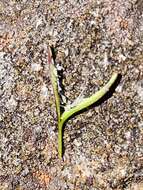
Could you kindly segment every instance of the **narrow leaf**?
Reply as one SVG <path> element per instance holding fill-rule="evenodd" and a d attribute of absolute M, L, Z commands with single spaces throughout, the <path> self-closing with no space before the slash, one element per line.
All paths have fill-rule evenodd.
<path fill-rule="evenodd" d="M 117 78 L 118 76 L 118 74 L 116 73 L 114 73 L 108 83 L 98 91 L 94 94 L 89 97 L 82 100 L 82 102 L 81 102 L 74 107 L 67 111 L 62 114 L 61 119 L 61 120 L 63 123 L 70 117 L 74 114 L 88 107 L 96 102 L 101 98 L 108 92 L 110 88 L 113 84 Z"/>
<path fill-rule="evenodd" d="M 52 48 L 48 47 L 48 60 L 50 71 L 50 77 L 54 93 L 56 106 L 56 109 L 58 117 L 58 122 L 60 122 L 60 100 L 58 90 L 58 76 L 56 68 L 54 64 L 54 62 L 51 49 Z"/>

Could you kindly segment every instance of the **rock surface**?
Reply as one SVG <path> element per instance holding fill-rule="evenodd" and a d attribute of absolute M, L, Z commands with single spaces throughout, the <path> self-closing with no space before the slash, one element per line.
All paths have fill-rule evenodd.
<path fill-rule="evenodd" d="M 69 0 L 42 0 L 1 0 L 0 3 L 0 189 L 5 190 L 31 190 L 35 189 L 60 190 L 111 190 L 115 189 L 122 190 L 143 190 L 143 76 L 143 0 Z M 69 120 L 66 124 L 64 135 L 64 142 L 65 150 L 63 161 L 59 160 L 57 148 L 57 119 L 54 100 L 51 83 L 49 77 L 49 70 L 47 62 L 47 46 L 54 46 L 56 53 L 56 64 L 62 66 L 63 70 L 63 82 L 66 97 L 72 102 L 80 93 L 84 89 L 83 93 L 86 96 L 93 93 L 106 83 L 114 71 L 119 72 L 122 77 L 115 91 L 111 97 L 96 107 L 94 106 L 81 114 Z"/>

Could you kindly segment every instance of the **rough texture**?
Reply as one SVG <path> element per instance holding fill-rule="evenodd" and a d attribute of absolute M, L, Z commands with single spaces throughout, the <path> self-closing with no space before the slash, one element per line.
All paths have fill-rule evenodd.
<path fill-rule="evenodd" d="M 139 190 L 143 189 L 143 141 L 142 137 L 143 133 L 143 17 L 143 0 L 96 0 L 72 0 L 68 1 L 64 0 L 45 0 L 41 1 L 37 0 L 1 0 L 0 3 L 0 189 L 5 190 L 31 190 L 35 189 L 62 190 L 111 190 L 115 189 L 122 190 Z M 63 161 L 58 159 L 57 146 L 57 119 L 51 83 L 49 79 L 49 70 L 47 62 L 47 46 L 52 44 L 56 52 L 56 63 L 63 67 L 63 82 L 66 97 L 72 101 L 84 90 L 83 94 L 86 96 L 94 92 L 108 80 L 114 71 L 121 73 L 122 77 L 118 86 L 112 97 L 111 97 L 96 107 L 94 107 L 68 121 L 65 128 L 64 137 L 65 152 Z"/>

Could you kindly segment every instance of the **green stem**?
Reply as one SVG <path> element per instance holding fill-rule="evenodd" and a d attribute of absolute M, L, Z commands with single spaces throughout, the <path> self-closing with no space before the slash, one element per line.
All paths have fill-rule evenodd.
<path fill-rule="evenodd" d="M 63 123 L 61 120 L 58 124 L 58 147 L 59 157 L 61 160 L 63 153 L 63 133 L 62 135 L 63 127 Z"/>

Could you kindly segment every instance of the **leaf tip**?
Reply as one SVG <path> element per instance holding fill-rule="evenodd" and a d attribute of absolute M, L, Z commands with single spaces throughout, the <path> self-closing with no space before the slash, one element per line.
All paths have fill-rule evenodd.
<path fill-rule="evenodd" d="M 52 60 L 52 56 L 51 47 L 48 47 L 48 64 L 51 64 Z"/>

